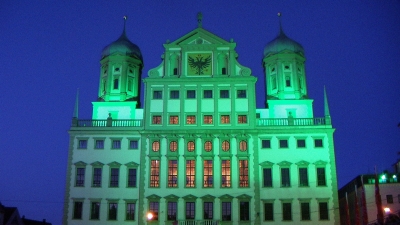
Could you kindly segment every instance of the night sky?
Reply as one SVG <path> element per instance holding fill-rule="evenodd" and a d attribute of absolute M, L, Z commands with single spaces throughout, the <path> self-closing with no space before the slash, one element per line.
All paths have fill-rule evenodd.
<path fill-rule="evenodd" d="M 128 16 L 126 28 L 129 39 L 140 47 L 144 60 L 143 77 L 147 77 L 147 71 L 161 64 L 162 45 L 167 39 L 174 41 L 197 27 L 196 13 L 203 12 L 203 28 L 228 41 L 233 38 L 237 45 L 238 61 L 243 65 L 252 69 L 252 74 L 257 77 L 257 106 L 261 108 L 265 106 L 264 79 L 261 63 L 264 46 L 278 34 L 279 25 L 277 12 L 282 12 L 282 23 L 285 33 L 304 47 L 306 56 L 306 72 L 309 98 L 314 99 L 314 117 L 323 117 L 323 87 L 326 86 L 333 125 L 336 129 L 334 136 L 339 188 L 359 174 L 373 172 L 376 165 L 379 172 L 390 168 L 398 157 L 397 153 L 400 149 L 400 129 L 396 126 L 400 121 L 400 0 L 310 1 L 283 0 L 279 1 L 125 1 L 12 1 L 2 0 L 0 4 L 0 130 L 1 134 L 0 161 L 0 201 L 3 205 L 18 207 L 20 214 L 32 219 L 41 220 L 45 218 L 54 224 L 61 224 L 65 186 L 69 136 L 67 132 L 70 127 L 77 87 L 80 91 L 79 114 L 80 119 L 91 118 L 92 102 L 97 98 L 100 69 L 100 54 L 103 47 L 116 40 L 122 32 L 124 15 Z"/>

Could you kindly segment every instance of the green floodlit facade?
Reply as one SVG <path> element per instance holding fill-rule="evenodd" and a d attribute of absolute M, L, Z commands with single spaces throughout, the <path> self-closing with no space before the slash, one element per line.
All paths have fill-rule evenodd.
<path fill-rule="evenodd" d="M 71 128 L 63 224 L 178 224 L 182 225 L 247 224 L 339 224 L 337 181 L 332 127 L 327 100 L 325 93 L 325 117 L 314 118 L 312 101 L 307 94 L 304 50 L 301 45 L 287 37 L 281 28 L 278 36 L 265 47 L 262 61 L 266 79 L 266 95 L 261 97 L 255 87 L 257 79 L 248 68 L 238 63 L 234 40 L 227 41 L 202 28 L 200 18 L 198 27 L 175 41 L 165 43 L 162 64 L 148 71 L 148 76 L 143 79 L 145 86 L 143 108 L 140 102 L 140 85 L 144 59 L 138 46 L 129 41 L 124 31 L 119 39 L 104 48 L 102 53 L 98 99 L 93 105 L 92 119 L 79 119 L 76 104 Z M 267 108 L 256 108 L 256 96 L 265 98 Z"/>

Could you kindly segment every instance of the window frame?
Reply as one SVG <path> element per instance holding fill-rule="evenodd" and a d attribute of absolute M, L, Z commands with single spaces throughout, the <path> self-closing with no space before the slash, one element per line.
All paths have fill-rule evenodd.
<path fill-rule="evenodd" d="M 179 94 L 180 96 L 179 90 L 170 90 L 170 99 L 179 99 Z"/>
<path fill-rule="evenodd" d="M 240 99 L 247 98 L 247 91 L 244 89 L 239 89 L 241 90 L 237 90 L 237 98 Z"/>
<path fill-rule="evenodd" d="M 189 99 L 195 99 L 196 97 L 196 90 L 187 90 L 186 93 L 186 98 Z"/>
<path fill-rule="evenodd" d="M 213 91 L 211 90 L 203 90 L 203 99 L 212 99 L 213 97 Z"/>
<path fill-rule="evenodd" d="M 220 90 L 220 94 L 219 92 L 220 96 L 219 95 L 220 99 L 229 99 L 230 97 L 230 95 L 229 90 L 223 89 L 225 90 Z"/>
<path fill-rule="evenodd" d="M 162 99 L 162 90 L 153 90 L 153 97 L 152 95 L 153 98 L 151 99 Z"/>

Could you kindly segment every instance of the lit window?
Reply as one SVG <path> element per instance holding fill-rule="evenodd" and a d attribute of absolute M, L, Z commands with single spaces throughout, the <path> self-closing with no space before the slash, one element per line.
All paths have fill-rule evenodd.
<path fill-rule="evenodd" d="M 157 152 L 160 150 L 160 142 L 158 141 L 153 141 L 152 146 L 152 151 Z"/>
<path fill-rule="evenodd" d="M 159 160 L 151 160 L 150 177 L 150 187 L 159 187 Z"/>
<path fill-rule="evenodd" d="M 314 139 L 315 148 L 316 147 L 323 147 L 323 140 L 321 139 Z"/>
<path fill-rule="evenodd" d="M 170 98 L 173 99 L 179 99 L 179 91 L 177 90 L 173 90 L 171 91 L 170 92 Z"/>
<path fill-rule="evenodd" d="M 189 141 L 187 144 L 187 149 L 189 152 L 193 152 L 195 149 L 195 143 L 193 141 Z"/>
<path fill-rule="evenodd" d="M 93 220 L 99 220 L 100 218 L 100 202 L 91 202 L 91 214 L 90 219 Z"/>
<path fill-rule="evenodd" d="M 250 211 L 249 208 L 249 202 L 245 201 L 247 202 L 240 202 L 240 221 L 249 221 L 250 217 L 249 212 Z"/>
<path fill-rule="evenodd" d="M 204 147 L 205 151 L 210 152 L 212 149 L 212 145 L 211 141 L 207 141 L 204 143 Z"/>
<path fill-rule="evenodd" d="M 246 124 L 247 122 L 247 115 L 238 115 L 238 123 L 241 124 Z"/>
<path fill-rule="evenodd" d="M 83 202 L 79 201 L 75 201 L 74 204 L 73 219 L 82 219 L 82 214 Z"/>
<path fill-rule="evenodd" d="M 108 220 L 117 220 L 118 204 L 116 203 L 109 203 L 108 212 Z"/>
<path fill-rule="evenodd" d="M 195 187 L 195 160 L 186 160 L 186 187 Z"/>
<path fill-rule="evenodd" d="M 95 140 L 95 149 L 104 149 L 104 140 Z"/>
<path fill-rule="evenodd" d="M 213 202 L 204 202 L 203 205 L 204 214 L 202 215 L 204 215 L 203 219 L 208 220 L 212 220 L 213 218 Z"/>
<path fill-rule="evenodd" d="M 290 187 L 290 172 L 289 168 L 281 168 L 281 186 L 284 187 Z"/>
<path fill-rule="evenodd" d="M 151 212 L 153 216 L 152 220 L 154 221 L 158 221 L 159 204 L 159 202 L 150 202 L 149 205 L 149 212 Z"/>
<path fill-rule="evenodd" d="M 263 187 L 272 187 L 272 169 L 270 168 L 263 168 Z"/>
<path fill-rule="evenodd" d="M 212 98 L 212 90 L 204 90 L 203 93 L 203 98 Z"/>
<path fill-rule="evenodd" d="M 135 203 L 127 203 L 126 206 L 126 220 L 134 220 L 135 218 Z"/>
<path fill-rule="evenodd" d="M 319 216 L 320 220 L 329 220 L 328 209 L 328 203 L 326 202 L 319 202 Z"/>
<path fill-rule="evenodd" d="M 308 186 L 308 172 L 307 168 L 299 168 L 299 186 L 303 187 Z"/>
<path fill-rule="evenodd" d="M 283 219 L 285 221 L 293 220 L 292 219 L 292 212 L 291 203 L 282 203 Z"/>
<path fill-rule="evenodd" d="M 288 148 L 288 140 L 284 139 L 285 140 L 279 140 L 279 147 L 282 148 Z"/>
<path fill-rule="evenodd" d="M 84 186 L 85 174 L 85 168 L 76 168 L 76 181 L 75 186 L 79 187 L 83 187 Z"/>
<path fill-rule="evenodd" d="M 178 186 L 177 179 L 178 175 L 177 174 L 178 169 L 177 160 L 169 160 L 168 165 L 168 187 L 176 187 Z"/>
<path fill-rule="evenodd" d="M 213 122 L 213 120 L 212 115 L 204 115 L 204 119 L 203 123 L 206 124 L 212 124 Z"/>
<path fill-rule="evenodd" d="M 221 203 L 222 205 L 221 204 L 222 211 L 222 221 L 231 221 L 231 202 L 223 202 Z"/>
<path fill-rule="evenodd" d="M 129 148 L 132 149 L 138 149 L 138 140 L 130 140 L 129 144 Z"/>
<path fill-rule="evenodd" d="M 230 187 L 231 185 L 231 167 L 230 160 L 222 160 L 221 167 L 221 186 L 224 187 Z"/>
<path fill-rule="evenodd" d="M 246 92 L 246 90 L 237 90 L 237 98 L 246 98 L 247 97 Z"/>
<path fill-rule="evenodd" d="M 203 166 L 204 164 L 203 179 L 204 187 L 213 187 L 213 161 L 211 160 L 204 160 Z"/>
<path fill-rule="evenodd" d="M 110 187 L 118 187 L 119 183 L 119 168 L 111 168 L 110 175 Z"/>
<path fill-rule="evenodd" d="M 239 150 L 243 152 L 246 151 L 247 151 L 248 147 L 247 146 L 247 142 L 243 140 L 239 142 Z"/>
<path fill-rule="evenodd" d="M 326 186 L 326 179 L 325 172 L 325 168 L 317 168 L 317 186 Z"/>
<path fill-rule="evenodd" d="M 81 149 L 87 149 L 87 140 L 79 140 L 78 143 L 78 148 Z"/>
<path fill-rule="evenodd" d="M 102 168 L 93 168 L 93 177 L 92 186 L 95 187 L 101 187 L 102 177 Z"/>
<path fill-rule="evenodd" d="M 170 145 L 170 150 L 171 152 L 175 152 L 177 149 L 177 142 L 175 141 L 171 141 L 169 147 Z"/>
<path fill-rule="evenodd" d="M 242 187 L 248 187 L 249 185 L 249 177 L 248 164 L 248 160 L 239 160 L 239 186 Z"/>
<path fill-rule="evenodd" d="M 229 141 L 226 141 L 226 140 L 222 142 L 222 150 L 225 151 L 225 152 L 230 150 L 230 145 Z"/>
<path fill-rule="evenodd" d="M 135 168 L 129 168 L 128 171 L 128 187 L 136 187 L 137 185 L 137 169 Z"/>
<path fill-rule="evenodd" d="M 153 91 L 153 99 L 162 99 L 162 91 Z"/>
<path fill-rule="evenodd" d="M 112 140 L 112 149 L 121 149 L 121 141 L 119 140 Z"/>
<path fill-rule="evenodd" d="M 224 124 L 229 124 L 230 122 L 230 116 L 228 115 L 221 115 L 221 123 Z"/>
<path fill-rule="evenodd" d="M 220 98 L 229 98 L 229 90 L 220 90 Z"/>
<path fill-rule="evenodd" d="M 153 116 L 152 119 L 152 124 L 161 124 L 161 116 L 157 115 L 158 116 Z"/>
<path fill-rule="evenodd" d="M 306 143 L 304 139 L 298 139 L 297 142 L 297 147 L 300 148 L 305 148 L 306 147 Z"/>
<path fill-rule="evenodd" d="M 261 147 L 264 148 L 271 148 L 271 140 L 267 140 L 269 139 L 265 140 L 261 140 Z"/>
<path fill-rule="evenodd" d="M 175 221 L 177 218 L 177 202 L 168 202 L 167 207 L 167 220 L 170 221 Z"/>
<path fill-rule="evenodd" d="M 186 124 L 195 124 L 196 122 L 196 117 L 193 115 L 188 115 L 186 118 Z"/>
<path fill-rule="evenodd" d="M 195 202 L 186 202 L 186 219 L 191 219 L 192 221 L 195 217 Z"/>
<path fill-rule="evenodd" d="M 192 99 L 196 98 L 196 94 L 195 90 L 187 90 L 187 97 L 188 99 Z"/>
<path fill-rule="evenodd" d="M 169 121 L 170 124 L 178 124 L 178 116 L 170 116 Z"/>
<path fill-rule="evenodd" d="M 301 206 L 300 204 L 301 210 L 301 220 L 311 220 L 310 211 L 310 204 L 307 202 L 301 202 Z"/>
<path fill-rule="evenodd" d="M 264 203 L 264 220 L 267 221 L 273 221 L 274 219 L 273 215 L 274 217 L 273 203 Z"/>

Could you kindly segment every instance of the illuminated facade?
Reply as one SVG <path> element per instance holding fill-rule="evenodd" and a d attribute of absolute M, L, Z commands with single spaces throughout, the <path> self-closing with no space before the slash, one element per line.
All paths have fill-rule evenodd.
<path fill-rule="evenodd" d="M 148 71 L 148 77 L 144 78 L 144 107 L 140 108 L 140 84 L 143 61 L 139 48 L 128 40 L 124 31 L 121 37 L 103 50 L 99 90 L 99 100 L 93 103 L 93 117 L 89 120 L 78 119 L 78 114 L 76 109 L 70 131 L 70 143 L 64 215 L 64 224 L 103 224 L 116 221 L 120 224 L 172 224 L 176 221 L 180 224 L 278 224 L 283 221 L 287 224 L 339 224 L 335 159 L 333 141 L 333 133 L 326 96 L 325 101 L 325 117 L 314 119 L 312 101 L 308 98 L 304 65 L 304 51 L 301 45 L 290 39 L 281 30 L 278 36 L 265 47 L 263 62 L 266 79 L 266 108 L 256 108 L 256 94 L 255 85 L 257 78 L 253 76 L 250 69 L 237 63 L 236 42 L 224 40 L 202 28 L 200 18 L 197 29 L 172 42 L 165 43 L 162 64 Z M 148 212 L 153 216 L 151 220 L 147 219 Z"/>

